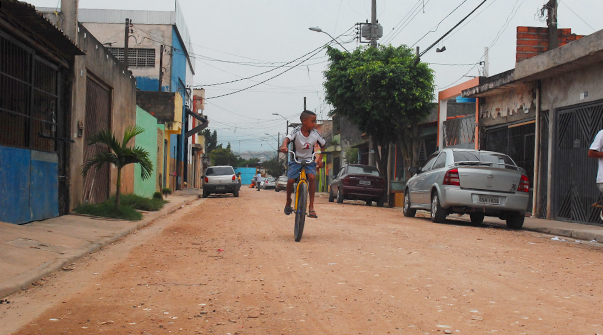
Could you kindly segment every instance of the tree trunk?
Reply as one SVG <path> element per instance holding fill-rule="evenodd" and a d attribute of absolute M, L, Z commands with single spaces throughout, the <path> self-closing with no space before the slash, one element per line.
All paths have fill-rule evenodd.
<path fill-rule="evenodd" d="M 387 165 L 389 149 L 389 143 L 379 143 L 373 139 L 373 150 L 375 151 L 376 159 L 377 166 L 380 172 L 380 176 L 387 180 Z M 379 151 L 379 145 L 382 148 Z"/>
<path fill-rule="evenodd" d="M 120 196 L 121 178 L 121 168 L 118 168 L 117 175 L 117 182 L 116 195 L 115 206 L 116 210 L 119 210 L 120 206 Z"/>

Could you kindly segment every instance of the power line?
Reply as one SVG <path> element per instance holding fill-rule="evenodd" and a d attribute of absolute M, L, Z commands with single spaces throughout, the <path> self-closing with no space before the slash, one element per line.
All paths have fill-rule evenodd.
<path fill-rule="evenodd" d="M 597 30 L 590 25 L 575 12 L 571 7 L 560 0 L 559 1 L 559 2 L 566 6 L 572 13 L 588 26 L 595 31 Z"/>
<path fill-rule="evenodd" d="M 468 0 L 465 0 L 455 8 L 438 23 L 434 30 L 430 30 L 412 45 L 411 48 L 413 47 L 422 40 L 429 34 L 437 31 L 441 23 L 447 18 L 451 15 L 467 1 Z"/>

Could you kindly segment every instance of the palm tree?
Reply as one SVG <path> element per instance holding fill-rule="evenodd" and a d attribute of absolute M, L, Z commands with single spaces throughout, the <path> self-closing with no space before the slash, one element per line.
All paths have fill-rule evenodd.
<path fill-rule="evenodd" d="M 103 164 L 107 163 L 115 165 L 117 169 L 117 186 L 115 204 L 115 208 L 119 210 L 120 202 L 121 170 L 124 166 L 133 163 L 139 163 L 141 167 L 141 176 L 143 180 L 148 179 L 153 171 L 153 166 L 149 158 L 149 153 L 142 148 L 137 146 L 133 148 L 129 148 L 126 146 L 131 139 L 145 131 L 139 126 L 128 126 L 125 131 L 123 139 L 121 143 L 115 137 L 110 130 L 103 130 L 90 138 L 87 145 L 93 145 L 97 144 L 106 145 L 109 150 L 98 153 L 86 162 L 82 169 L 82 174 L 85 176 L 91 167 L 96 166 L 97 171 Z"/>

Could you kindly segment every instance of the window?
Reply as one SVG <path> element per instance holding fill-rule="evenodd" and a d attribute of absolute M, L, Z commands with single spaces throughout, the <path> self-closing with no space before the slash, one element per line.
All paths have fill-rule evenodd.
<path fill-rule="evenodd" d="M 420 172 L 425 172 L 430 170 L 433 164 L 437 157 L 437 154 L 435 154 L 430 157 L 430 159 L 429 157 L 425 165 L 422 167 Z"/>
<path fill-rule="evenodd" d="M 433 167 L 434 171 L 436 169 L 442 168 L 446 166 L 446 160 L 447 156 L 445 152 L 442 152 L 437 159 Z"/>
<path fill-rule="evenodd" d="M 213 176 L 230 175 L 234 175 L 234 171 L 232 167 L 211 167 L 207 169 L 206 174 L 208 176 Z"/>
<path fill-rule="evenodd" d="M 515 164 L 513 160 L 506 155 L 498 153 L 478 151 L 454 151 L 453 155 L 455 163 L 472 164 L 482 164 L 491 165 L 497 167 L 503 167 L 511 169 L 515 169 Z"/>
<path fill-rule="evenodd" d="M 155 49 L 149 48 L 128 48 L 128 62 L 129 66 L 136 67 L 155 67 Z M 111 47 L 107 49 L 116 57 L 116 58 L 122 62 L 124 62 L 124 48 L 115 48 Z"/>
<path fill-rule="evenodd" d="M 348 174 L 367 174 L 377 176 L 379 176 L 379 172 L 376 167 L 364 166 L 356 166 L 350 165 L 352 166 L 348 166 Z"/>
<path fill-rule="evenodd" d="M 0 34 L 0 87 L 3 87 L 0 91 L 0 145 L 10 146 L 52 152 L 56 151 L 55 138 L 57 137 L 59 93 L 58 87 L 59 79 L 58 67 L 37 56 L 34 51 L 7 36 Z"/>

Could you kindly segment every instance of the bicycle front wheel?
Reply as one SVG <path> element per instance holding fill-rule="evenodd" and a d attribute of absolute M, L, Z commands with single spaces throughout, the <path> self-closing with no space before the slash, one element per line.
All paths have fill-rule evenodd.
<path fill-rule="evenodd" d="M 300 241 L 302 237 L 304 226 L 306 214 L 307 202 L 307 195 L 308 197 L 307 188 L 307 184 L 302 182 L 299 186 L 298 191 L 296 195 L 296 211 L 294 233 L 294 237 L 296 242 Z"/>

